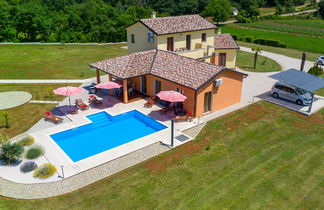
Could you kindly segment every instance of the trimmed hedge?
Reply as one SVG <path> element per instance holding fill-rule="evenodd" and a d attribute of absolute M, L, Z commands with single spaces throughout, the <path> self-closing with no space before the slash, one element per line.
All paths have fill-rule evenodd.
<path fill-rule="evenodd" d="M 30 172 L 34 170 L 38 167 L 36 163 L 33 161 L 27 161 L 29 162 L 25 162 L 22 166 L 21 164 L 20 170 L 21 172 L 26 173 Z"/>
<path fill-rule="evenodd" d="M 29 146 L 33 144 L 34 142 L 34 138 L 32 136 L 28 135 L 24 135 L 18 142 L 19 145 L 22 146 Z"/>
<path fill-rule="evenodd" d="M 43 148 L 42 148 L 38 146 L 34 147 L 33 147 L 29 149 L 28 150 L 26 154 L 26 158 L 29 159 L 35 159 L 42 155 L 43 151 Z"/>
<path fill-rule="evenodd" d="M 275 40 L 259 39 L 255 39 L 253 42 L 253 43 L 263 45 L 277 47 L 285 48 L 288 47 L 284 44 L 280 42 Z"/>
<path fill-rule="evenodd" d="M 56 168 L 54 165 L 46 163 L 47 164 L 44 164 L 37 168 L 34 172 L 33 176 L 36 178 L 40 178 L 42 179 L 50 177 L 54 175 L 57 169 Z"/>

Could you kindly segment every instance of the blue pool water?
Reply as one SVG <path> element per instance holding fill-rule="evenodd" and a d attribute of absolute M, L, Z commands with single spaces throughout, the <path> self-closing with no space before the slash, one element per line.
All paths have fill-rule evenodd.
<path fill-rule="evenodd" d="M 112 116 L 105 112 L 100 112 L 86 117 L 92 121 L 92 123 L 82 126 L 51 135 L 50 136 L 67 155 L 75 162 L 76 162 L 94 155 L 124 144 L 166 128 L 167 127 L 151 118 L 135 110 L 114 116 Z"/>

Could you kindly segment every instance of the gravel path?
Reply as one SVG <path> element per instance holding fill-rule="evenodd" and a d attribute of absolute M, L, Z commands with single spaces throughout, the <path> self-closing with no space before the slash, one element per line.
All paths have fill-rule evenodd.
<path fill-rule="evenodd" d="M 292 58 L 284 55 L 273 53 L 265 51 L 261 51 L 261 53 L 260 55 L 273 59 L 275 61 L 280 64 L 283 70 L 287 70 L 291 68 L 300 69 L 301 63 L 301 59 Z M 304 70 L 308 70 L 307 71 L 314 65 L 314 62 L 308 61 L 306 61 L 305 64 Z M 251 48 L 240 46 L 240 50 L 247 52 L 253 53 L 253 51 L 251 49 Z"/>

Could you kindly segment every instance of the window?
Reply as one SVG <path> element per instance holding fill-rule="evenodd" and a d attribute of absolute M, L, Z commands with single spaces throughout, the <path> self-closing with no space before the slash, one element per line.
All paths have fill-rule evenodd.
<path fill-rule="evenodd" d="M 154 41 L 154 36 L 153 32 L 149 31 L 148 34 L 148 42 L 149 42 L 153 43 Z"/>
<path fill-rule="evenodd" d="M 191 50 L 191 35 L 187 35 L 186 38 L 186 50 Z"/>
<path fill-rule="evenodd" d="M 154 80 L 154 91 L 155 95 L 159 93 L 161 90 L 161 81 L 157 80 Z"/>
<path fill-rule="evenodd" d="M 202 33 L 201 36 L 201 42 L 206 42 L 206 33 Z"/>
<path fill-rule="evenodd" d="M 204 113 L 210 112 L 211 110 L 212 93 L 211 91 L 206 93 L 205 92 L 204 99 Z"/>
<path fill-rule="evenodd" d="M 168 37 L 167 40 L 167 50 L 170 51 L 174 51 L 174 46 L 173 37 Z"/>
<path fill-rule="evenodd" d="M 131 43 L 135 43 L 135 35 L 133 34 L 131 34 Z"/>
<path fill-rule="evenodd" d="M 218 64 L 222 66 L 226 66 L 226 53 L 219 53 L 219 60 Z"/>
<path fill-rule="evenodd" d="M 180 88 L 176 88 L 176 91 L 182 94 L 184 94 L 184 90 Z"/>

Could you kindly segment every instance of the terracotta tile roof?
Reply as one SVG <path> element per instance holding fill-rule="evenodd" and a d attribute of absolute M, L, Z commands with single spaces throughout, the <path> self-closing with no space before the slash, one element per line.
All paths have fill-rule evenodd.
<path fill-rule="evenodd" d="M 171 52 L 160 50 L 151 50 L 149 51 L 133 53 L 128 55 L 110 59 L 90 64 L 90 67 L 97 68 L 105 72 L 113 75 L 121 79 L 126 79 L 147 74 L 151 74 L 193 89 L 199 89 L 204 84 L 226 68 L 221 66 L 203 62 L 190 58 L 175 54 Z"/>
<path fill-rule="evenodd" d="M 198 15 L 185 15 L 183 16 L 176 16 L 164 17 L 145 19 L 140 19 L 141 24 L 142 23 L 151 30 L 158 35 L 186 32 L 190 31 L 194 31 L 208 29 L 216 29 L 217 27 L 202 17 Z"/>
<path fill-rule="evenodd" d="M 214 48 L 217 49 L 239 49 L 239 47 L 235 40 L 233 38 L 230 34 L 216 34 L 214 37 Z"/>
<path fill-rule="evenodd" d="M 127 78 L 134 77 L 140 75 L 147 74 L 150 70 L 156 51 L 154 50 L 149 50 L 151 51 L 146 51 L 142 52 L 134 53 L 127 55 L 114 58 L 105 60 L 90 64 L 91 67 L 97 68 L 108 73 L 121 78 Z"/>

